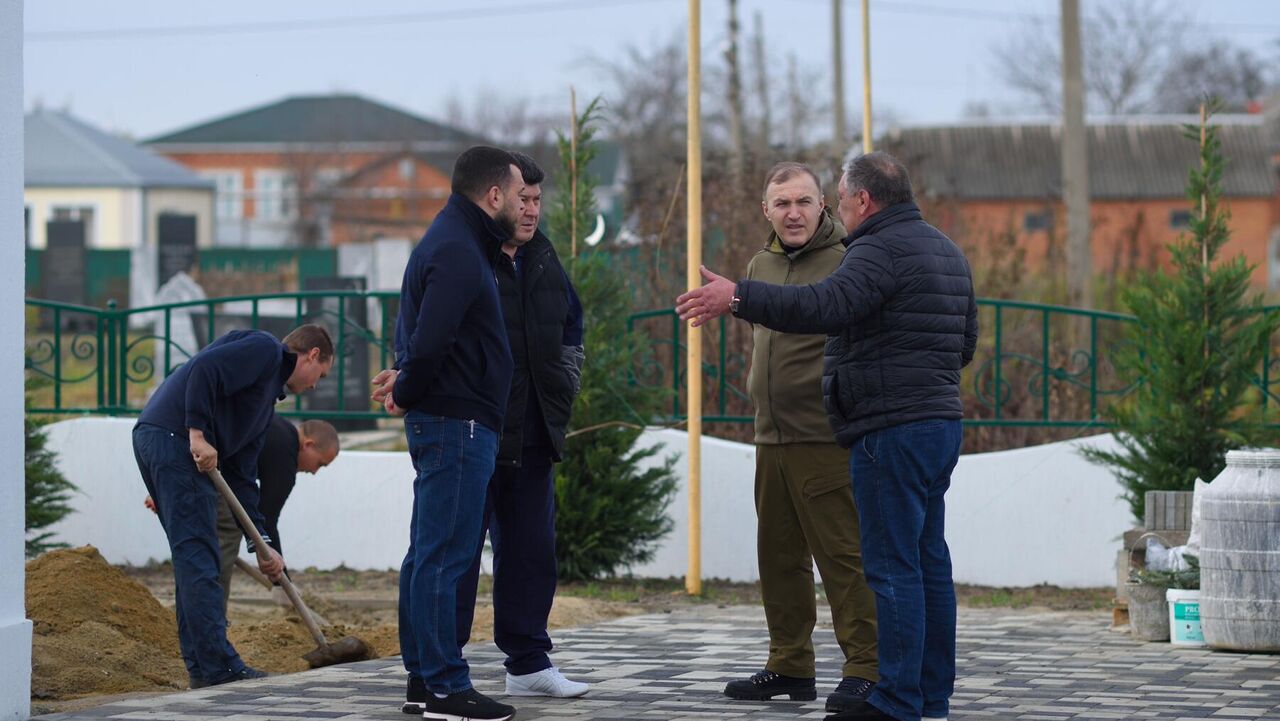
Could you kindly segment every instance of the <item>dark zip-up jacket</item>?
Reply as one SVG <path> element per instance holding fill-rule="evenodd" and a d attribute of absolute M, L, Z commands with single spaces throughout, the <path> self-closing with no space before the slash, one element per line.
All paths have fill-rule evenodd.
<path fill-rule="evenodd" d="M 828 334 L 824 359 L 823 398 L 837 442 L 848 448 L 865 433 L 921 419 L 961 419 L 960 370 L 973 359 L 978 335 L 977 310 L 970 268 L 962 252 L 945 234 L 923 221 L 919 208 L 912 201 L 887 207 L 866 220 L 845 239 L 847 250 L 841 265 L 825 281 L 805 286 L 778 286 L 747 280 L 738 283 L 738 317 L 786 332 Z"/>
<path fill-rule="evenodd" d="M 392 393 L 397 406 L 445 417 L 478 422 L 496 432 L 501 432 L 511 380 L 512 362 L 500 305 L 494 266 L 507 234 L 475 202 L 454 193 L 411 254 L 404 276 L 395 341 L 398 375 Z"/>
<path fill-rule="evenodd" d="M 275 403 L 285 398 L 285 384 L 296 366 L 297 356 L 272 335 L 263 331 L 241 330 L 227 333 L 203 349 L 171 374 L 161 385 L 143 409 L 138 422 L 158 426 L 186 439 L 190 428 L 201 429 L 207 442 L 218 451 L 219 466 L 225 478 L 259 531 L 268 537 L 259 508 L 259 492 L 256 484 L 258 456 L 264 442 L 266 428 L 274 412 Z"/>
<path fill-rule="evenodd" d="M 497 276 L 507 334 L 514 362 L 514 368 L 504 427 L 497 462 L 503 465 L 519 465 L 524 448 L 545 448 L 554 461 L 561 459 L 573 402 L 578 389 L 582 363 L 583 323 L 581 305 L 550 240 L 539 230 L 532 239 L 518 249 L 514 259 L 503 253 L 498 262 Z"/>
<path fill-rule="evenodd" d="M 747 389 L 755 409 L 755 444 L 806 443 L 835 443 L 822 398 L 822 376 L 825 335 L 783 333 L 758 324 L 753 326 L 753 347 Z M 845 252 L 842 242 L 846 232 L 840 222 L 824 210 L 821 223 L 807 244 L 795 251 L 786 247 L 775 232 L 771 232 L 765 247 L 752 258 L 747 269 L 747 279 L 782 285 L 806 285 L 823 280 L 840 265 Z"/>

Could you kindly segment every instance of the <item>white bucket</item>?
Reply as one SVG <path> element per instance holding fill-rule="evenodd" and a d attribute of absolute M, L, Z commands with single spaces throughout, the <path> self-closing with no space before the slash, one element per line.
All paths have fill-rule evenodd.
<path fill-rule="evenodd" d="M 1166 596 L 1169 610 L 1170 640 L 1173 645 L 1190 646 L 1205 646 L 1200 620 L 1200 590 L 1167 589 Z"/>

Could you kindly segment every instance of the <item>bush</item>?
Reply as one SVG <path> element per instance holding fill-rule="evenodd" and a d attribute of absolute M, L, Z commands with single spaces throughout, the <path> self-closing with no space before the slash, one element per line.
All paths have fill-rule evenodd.
<path fill-rule="evenodd" d="M 659 454 L 660 447 L 636 448 L 643 427 L 656 417 L 669 391 L 631 384 L 631 367 L 652 351 L 645 337 L 626 328 L 632 300 L 626 276 L 612 263 L 605 243 L 589 248 L 579 243 L 577 257 L 571 255 L 571 222 L 576 216 L 579 236 L 593 228 L 596 215 L 592 180 L 580 172 L 576 189 L 570 181 L 570 162 L 584 170 L 596 151 L 592 142 L 598 111 L 597 99 L 578 117 L 576 153 L 568 137 L 561 135 L 559 145 L 563 168 L 556 197 L 547 218 L 550 234 L 580 298 L 584 312 L 586 360 L 563 460 L 557 471 L 557 559 L 560 576 L 568 581 L 597 578 L 652 559 L 656 542 L 670 532 L 672 524 L 665 511 L 675 491 L 674 456 L 644 471 L 639 465 Z"/>
<path fill-rule="evenodd" d="M 1212 479 L 1224 468 L 1227 450 L 1264 443 L 1267 433 L 1262 415 L 1244 410 L 1280 316 L 1262 312 L 1261 297 L 1247 298 L 1252 268 L 1241 255 L 1219 262 L 1218 253 L 1229 238 L 1228 213 L 1220 204 L 1224 162 L 1216 128 L 1187 126 L 1188 137 L 1202 139 L 1199 166 L 1190 172 L 1187 195 L 1193 206 L 1191 230 L 1169 246 L 1175 272 L 1170 275 L 1160 270 L 1144 276 L 1122 293 L 1123 301 L 1138 320 L 1116 360 L 1118 371 L 1138 384 L 1129 398 L 1108 408 L 1122 451 L 1085 450 L 1086 458 L 1113 468 L 1125 489 L 1124 496 L 1138 522 L 1143 519 L 1146 490 L 1192 490 L 1195 478 Z"/>
<path fill-rule="evenodd" d="M 54 453 L 46 447 L 47 437 L 43 427 L 49 423 L 49 419 L 32 415 L 29 411 L 31 404 L 31 394 L 39 385 L 29 381 L 27 385 L 25 423 L 25 528 L 27 535 L 25 543 L 25 554 L 30 559 L 50 549 L 68 547 L 65 543 L 51 541 L 53 533 L 41 530 L 54 524 L 73 512 L 67 500 L 77 488 L 61 474 L 56 466 Z"/>

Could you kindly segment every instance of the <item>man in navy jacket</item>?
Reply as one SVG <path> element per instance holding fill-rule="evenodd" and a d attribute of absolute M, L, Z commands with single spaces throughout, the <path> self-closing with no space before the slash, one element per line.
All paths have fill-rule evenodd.
<path fill-rule="evenodd" d="M 409 548 L 401 568 L 399 629 L 402 655 L 409 678 L 404 710 L 432 719 L 508 719 L 515 713 L 513 707 L 492 701 L 473 689 L 468 667 L 456 642 L 456 595 L 479 542 L 487 487 L 494 468 L 513 370 L 494 269 L 504 242 L 511 238 L 523 205 L 519 195 L 525 186 L 512 154 L 496 148 L 478 145 L 458 156 L 452 178 L 452 195 L 412 253 L 404 275 L 395 342 L 396 368 L 382 371 L 374 378 L 375 398 L 394 414 L 404 415 L 407 439 L 416 472 Z"/>
<path fill-rule="evenodd" d="M 463 647 L 469 639 L 474 612 L 485 528 L 493 548 L 494 641 L 506 655 L 506 693 L 515 696 L 579 697 L 588 691 L 587 684 L 568 680 L 551 662 L 548 655 L 553 646 L 546 628 L 556 589 L 555 506 L 554 462 L 561 460 L 573 401 L 579 389 L 583 354 L 583 309 L 550 240 L 538 230 L 545 171 L 528 155 L 513 152 L 524 180 L 523 209 L 513 238 L 504 244 L 496 273 L 514 367 L 506 417 L 494 474 L 490 481 L 480 542 L 457 600 L 458 646 Z"/>
<path fill-rule="evenodd" d="M 256 483 L 258 457 L 276 402 L 284 398 L 286 390 L 297 394 L 311 389 L 332 367 L 334 351 L 329 333 L 319 325 L 303 325 L 280 341 L 263 331 L 233 331 L 214 341 L 168 377 L 146 404 L 133 431 L 133 445 L 138 466 L 170 544 L 175 580 L 175 601 L 181 649 L 193 689 L 264 675 L 245 665 L 227 639 L 216 524 L 219 493 L 205 473 L 218 467 L 259 532 L 267 536 Z M 267 549 L 268 560 L 258 563 L 264 574 L 276 580 L 283 571 L 284 561 L 273 549 Z"/>

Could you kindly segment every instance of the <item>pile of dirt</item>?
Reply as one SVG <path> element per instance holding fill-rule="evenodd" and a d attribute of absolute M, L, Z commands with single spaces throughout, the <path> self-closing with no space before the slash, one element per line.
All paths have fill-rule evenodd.
<path fill-rule="evenodd" d="M 106 563 L 96 548 L 86 547 L 49 552 L 26 565 L 27 616 L 34 622 L 32 697 L 47 711 L 67 710 L 57 704 L 75 704 L 70 699 L 141 692 L 161 692 L 186 688 L 188 679 L 179 649 L 175 617 L 172 609 L 173 585 L 171 571 L 143 576 L 149 586 Z M 316 645 L 294 610 L 272 605 L 269 593 L 246 582 L 234 588 L 229 611 L 228 638 L 248 665 L 272 673 L 292 673 L 309 668 L 301 657 Z M 396 605 L 398 583 L 375 589 L 362 589 L 358 597 L 335 599 L 339 592 L 305 594 L 308 605 L 330 622 L 322 628 L 330 642 L 351 634 L 368 642 L 377 658 L 400 654 Z M 584 625 L 640 611 L 634 604 L 561 596 L 555 599 L 549 624 L 551 628 Z M 478 644 L 493 638 L 493 608 L 485 599 L 477 605 L 471 641 Z"/>
<path fill-rule="evenodd" d="M 26 564 L 26 609 L 34 627 L 32 662 L 32 697 L 40 699 L 74 698 L 89 695 L 178 689 L 186 687 L 186 674 L 178 646 L 175 613 L 158 602 L 148 589 L 105 561 L 95 547 L 83 547 L 49 552 Z"/>

